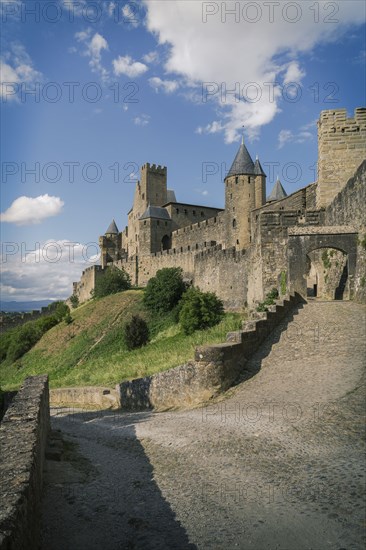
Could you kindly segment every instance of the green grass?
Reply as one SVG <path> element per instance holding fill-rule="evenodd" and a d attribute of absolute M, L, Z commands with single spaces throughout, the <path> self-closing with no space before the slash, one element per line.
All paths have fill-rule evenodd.
<path fill-rule="evenodd" d="M 26 376 L 48 373 L 52 388 L 72 386 L 92 385 L 113 386 L 121 381 L 148 375 L 174 367 L 194 358 L 194 350 L 197 345 L 225 342 L 226 333 L 238 329 L 240 321 L 244 316 L 238 313 L 227 313 L 221 323 L 215 327 L 204 331 L 198 331 L 189 336 L 185 336 L 176 322 L 174 312 L 166 316 L 152 318 L 145 312 L 142 302 L 143 290 L 131 290 L 86 303 L 72 311 L 73 323 L 68 326 L 63 322 L 48 331 L 32 349 L 14 364 L 0 363 L 0 384 L 3 390 L 17 389 Z M 151 329 L 151 342 L 141 349 L 130 351 L 126 349 L 123 339 L 123 327 L 133 314 L 138 314 L 147 320 Z"/>

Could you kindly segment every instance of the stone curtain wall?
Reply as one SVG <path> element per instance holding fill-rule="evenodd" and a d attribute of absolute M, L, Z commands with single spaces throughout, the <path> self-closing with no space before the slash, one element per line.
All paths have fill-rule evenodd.
<path fill-rule="evenodd" d="M 354 118 L 347 118 L 347 109 L 338 109 L 322 111 L 318 125 L 318 146 L 319 152 L 318 171 L 317 208 L 328 206 L 342 188 L 347 180 L 352 177 L 362 161 L 366 156 L 366 108 L 356 108 Z"/>
<path fill-rule="evenodd" d="M 246 251 L 237 251 L 233 248 L 221 250 L 221 246 L 217 246 L 196 254 L 194 260 L 194 285 L 198 287 L 205 292 L 214 292 L 223 302 L 226 309 L 241 309 L 246 306 L 247 296 L 248 274 L 248 256 Z"/>
<path fill-rule="evenodd" d="M 151 409 L 162 410 L 191 407 L 207 401 L 225 391 L 235 382 L 248 360 L 277 325 L 301 300 L 298 294 L 277 302 L 276 306 L 271 306 L 269 312 L 264 314 L 261 320 L 247 322 L 243 330 L 227 334 L 227 342 L 216 345 L 197 347 L 194 360 L 178 367 L 147 377 L 121 383 L 119 387 L 122 409 L 133 410 Z"/>
<path fill-rule="evenodd" d="M 316 194 L 317 184 L 313 183 L 308 186 L 297 191 L 285 198 L 274 202 L 268 203 L 261 208 L 254 210 L 252 215 L 257 216 L 260 212 L 267 211 L 290 210 L 295 210 L 300 213 L 306 210 L 316 210 Z"/>
<path fill-rule="evenodd" d="M 97 278 L 103 276 L 103 270 L 101 266 L 95 265 L 89 267 L 82 272 L 81 278 L 79 282 L 73 282 L 73 294 L 78 295 L 80 303 L 82 303 L 88 300 L 92 297 L 92 292 L 94 289 Z"/>
<path fill-rule="evenodd" d="M 48 380 L 47 376 L 28 377 L 7 410 L 0 426 L 0 442 L 1 446 L 0 465 L 1 474 L 0 479 L 0 550 L 35 550 L 39 548 L 40 538 L 40 524 L 42 481 L 42 474 L 44 462 L 45 448 L 50 426 Z"/>
<path fill-rule="evenodd" d="M 325 211 L 326 225 L 353 225 L 358 231 L 357 254 L 357 260 L 354 284 L 354 300 L 360 303 L 366 303 L 366 207 L 366 160 L 359 167 L 354 176 L 348 181 L 346 185 Z"/>
<path fill-rule="evenodd" d="M 218 244 L 222 244 L 224 232 L 224 216 L 220 213 L 218 216 L 186 226 L 177 230 L 172 233 L 172 248 L 180 249 L 180 247 L 187 248 L 189 245 L 191 250 L 195 250 L 197 244 L 197 248 L 201 248 L 205 243 L 210 243 L 213 241 Z"/>

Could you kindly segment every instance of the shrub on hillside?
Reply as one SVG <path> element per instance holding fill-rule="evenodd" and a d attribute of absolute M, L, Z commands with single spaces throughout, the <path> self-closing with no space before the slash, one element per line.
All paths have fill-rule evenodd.
<path fill-rule="evenodd" d="M 70 302 L 72 306 L 73 309 L 76 309 L 79 305 L 79 299 L 77 295 L 73 294 L 70 298 Z"/>
<path fill-rule="evenodd" d="M 6 359 L 7 354 L 8 350 L 9 347 L 13 337 L 14 329 L 3 334 L 1 334 L 0 343 L 0 362 Z"/>
<path fill-rule="evenodd" d="M 41 334 L 43 334 L 58 324 L 59 321 L 55 314 L 50 316 L 44 317 L 36 321 L 36 323 L 39 328 L 41 332 Z"/>
<path fill-rule="evenodd" d="M 130 322 L 125 325 L 124 330 L 124 338 L 126 346 L 129 350 L 139 348 L 148 343 L 149 339 L 149 331 L 148 326 L 145 320 L 138 316 L 133 316 Z"/>
<path fill-rule="evenodd" d="M 206 293 L 202 292 L 198 289 L 192 287 L 186 291 L 182 298 L 179 319 L 180 323 L 185 334 L 190 335 L 196 330 L 205 329 L 213 326 L 219 323 L 222 319 L 224 315 L 224 310 L 222 301 L 213 293 Z"/>
<path fill-rule="evenodd" d="M 172 310 L 177 305 L 186 289 L 186 286 L 183 280 L 182 274 L 183 272 L 181 268 L 163 268 L 157 272 L 156 276 L 150 279 L 146 287 L 144 295 L 144 304 L 150 311 L 157 312 L 167 312 Z"/>
<path fill-rule="evenodd" d="M 41 327 L 35 322 L 29 322 L 20 327 L 14 332 L 7 351 L 7 359 L 11 362 L 15 361 L 21 357 L 28 351 L 32 348 L 42 335 Z"/>
<path fill-rule="evenodd" d="M 59 322 L 64 319 L 65 316 L 70 312 L 70 308 L 69 307 L 65 302 L 61 301 L 56 301 L 58 302 L 54 302 L 52 310 L 53 314 L 56 318 L 58 322 Z"/>
<path fill-rule="evenodd" d="M 103 276 L 97 279 L 95 286 L 94 293 L 94 297 L 99 298 L 125 290 L 129 289 L 131 286 L 131 282 L 130 278 L 128 274 L 125 270 L 112 267 L 108 267 L 105 272 Z"/>

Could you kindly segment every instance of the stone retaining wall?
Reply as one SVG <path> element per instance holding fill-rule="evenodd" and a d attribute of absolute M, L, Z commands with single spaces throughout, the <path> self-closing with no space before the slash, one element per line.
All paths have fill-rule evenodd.
<path fill-rule="evenodd" d="M 0 425 L 0 444 L 1 448 L 0 461 L 0 550 L 35 550 L 39 548 L 40 538 L 40 525 L 42 478 L 46 443 L 50 425 L 49 406 L 48 377 L 43 376 L 28 377 L 8 408 Z"/>
<path fill-rule="evenodd" d="M 78 387 L 54 389 L 50 390 L 50 402 L 52 406 L 69 407 L 79 407 L 103 409 L 117 409 L 120 405 L 118 392 L 109 388 L 97 387 L 89 386 L 91 387 Z"/>
<path fill-rule="evenodd" d="M 129 410 L 154 409 L 159 411 L 164 410 L 191 407 L 206 401 L 227 390 L 235 381 L 249 359 L 278 323 L 282 319 L 303 299 L 298 295 L 294 295 L 277 302 L 275 306 L 270 306 L 270 310 L 262 315 L 262 319 L 247 322 L 243 330 L 227 334 L 227 342 L 216 345 L 197 347 L 194 361 L 154 375 L 121 383 L 119 387 L 122 408 Z"/>

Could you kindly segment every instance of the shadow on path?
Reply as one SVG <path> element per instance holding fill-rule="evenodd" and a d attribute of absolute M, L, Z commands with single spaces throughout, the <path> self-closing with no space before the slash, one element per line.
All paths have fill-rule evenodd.
<path fill-rule="evenodd" d="M 186 533 L 154 480 L 154 470 L 141 442 L 137 439 L 135 424 L 147 421 L 152 413 L 140 413 L 130 414 L 106 411 L 86 412 L 68 411 L 52 417 L 52 428 L 61 431 L 63 450 L 60 460 L 47 461 L 43 505 L 42 550 L 82 550 L 161 549 L 195 549 L 196 545 L 190 544 Z"/>
<path fill-rule="evenodd" d="M 293 322 L 295 317 L 304 306 L 306 302 L 303 303 L 299 302 L 286 317 L 279 322 L 253 355 L 252 356 L 245 365 L 244 370 L 240 375 L 236 381 L 235 386 L 255 376 L 261 369 L 263 360 L 271 353 L 273 345 L 279 342 L 282 335 L 287 329 L 289 325 Z"/>

